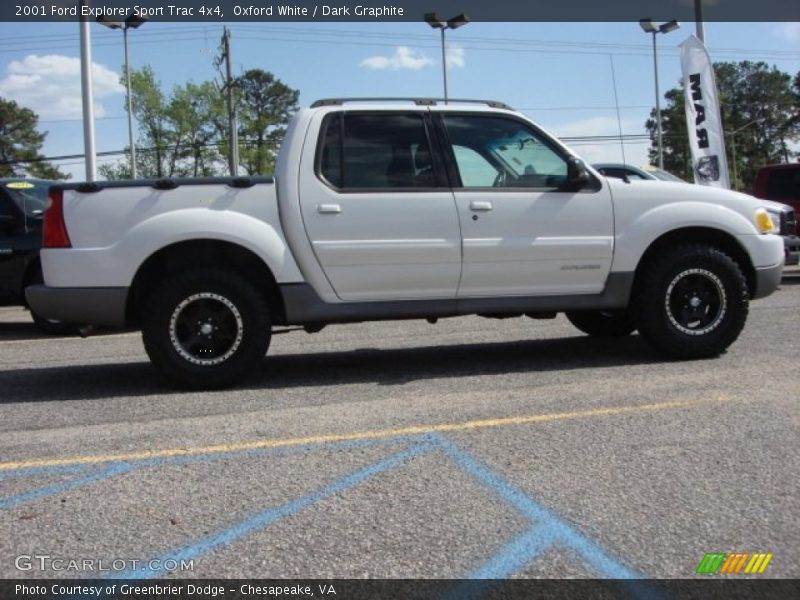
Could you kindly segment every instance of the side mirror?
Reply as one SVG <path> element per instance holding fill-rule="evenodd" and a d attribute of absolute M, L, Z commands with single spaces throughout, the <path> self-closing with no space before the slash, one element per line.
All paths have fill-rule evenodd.
<path fill-rule="evenodd" d="M 590 178 L 589 173 L 583 160 L 575 157 L 570 157 L 567 162 L 567 174 L 566 189 L 573 191 L 577 191 L 581 189 L 589 182 Z"/>

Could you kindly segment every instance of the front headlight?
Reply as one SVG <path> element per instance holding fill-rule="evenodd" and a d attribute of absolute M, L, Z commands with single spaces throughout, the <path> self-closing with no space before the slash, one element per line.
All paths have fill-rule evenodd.
<path fill-rule="evenodd" d="M 780 217 L 778 213 L 773 213 L 763 208 L 758 208 L 754 214 L 754 222 L 757 230 L 762 234 L 777 233 L 780 228 Z"/>

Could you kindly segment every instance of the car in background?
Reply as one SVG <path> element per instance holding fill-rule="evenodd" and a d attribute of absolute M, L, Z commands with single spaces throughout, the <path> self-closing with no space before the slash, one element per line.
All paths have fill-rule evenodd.
<path fill-rule="evenodd" d="M 800 209 L 800 163 L 789 163 L 763 166 L 757 173 L 752 194 L 757 197 L 770 200 L 791 206 L 797 214 Z"/>
<path fill-rule="evenodd" d="M 39 254 L 42 243 L 42 230 L 43 214 L 48 205 L 48 188 L 56 182 L 47 180 L 14 178 L 2 178 L 0 182 L 0 306 L 27 306 L 24 290 L 27 286 L 43 282 Z M 39 329 L 48 334 L 62 334 L 70 332 L 73 328 L 58 321 L 49 320 L 32 311 L 32 318 Z"/>
<path fill-rule="evenodd" d="M 608 177 L 612 177 L 631 180 L 656 180 L 686 183 L 684 180 L 662 169 L 649 165 L 638 167 L 622 163 L 598 163 L 591 165 L 599 172 Z"/>
<path fill-rule="evenodd" d="M 800 206 L 800 163 L 793 165 L 776 165 L 762 168 L 757 179 L 755 196 L 764 199 L 764 207 L 769 214 L 778 233 L 784 238 L 785 262 L 787 266 L 800 264 L 800 237 L 797 236 L 796 211 Z M 607 177 L 611 177 L 633 181 L 670 181 L 688 183 L 682 179 L 654 166 L 648 165 L 641 167 L 636 167 L 622 163 L 597 163 L 592 165 L 598 171 Z M 794 205 L 786 200 L 794 197 Z"/>

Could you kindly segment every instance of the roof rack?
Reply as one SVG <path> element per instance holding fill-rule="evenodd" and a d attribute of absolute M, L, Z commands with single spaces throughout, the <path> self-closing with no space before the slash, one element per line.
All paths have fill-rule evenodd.
<path fill-rule="evenodd" d="M 450 98 L 446 101 L 441 98 L 399 97 L 347 97 L 343 98 L 328 98 L 315 101 L 310 108 L 315 108 L 327 106 L 338 106 L 350 102 L 391 102 L 402 101 L 411 102 L 419 106 L 437 106 L 440 102 L 445 104 L 454 103 L 484 104 L 492 108 L 497 108 L 509 110 L 513 110 L 513 108 L 502 102 L 490 100 Z"/>

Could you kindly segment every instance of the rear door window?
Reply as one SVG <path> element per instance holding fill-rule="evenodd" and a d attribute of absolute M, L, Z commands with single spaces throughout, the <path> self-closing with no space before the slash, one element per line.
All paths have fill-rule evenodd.
<path fill-rule="evenodd" d="M 323 142 L 320 150 L 319 175 L 334 187 L 344 190 L 427 188 L 436 186 L 433 160 L 424 117 L 421 113 L 388 113 L 352 114 L 345 113 L 331 116 L 324 125 Z"/>

